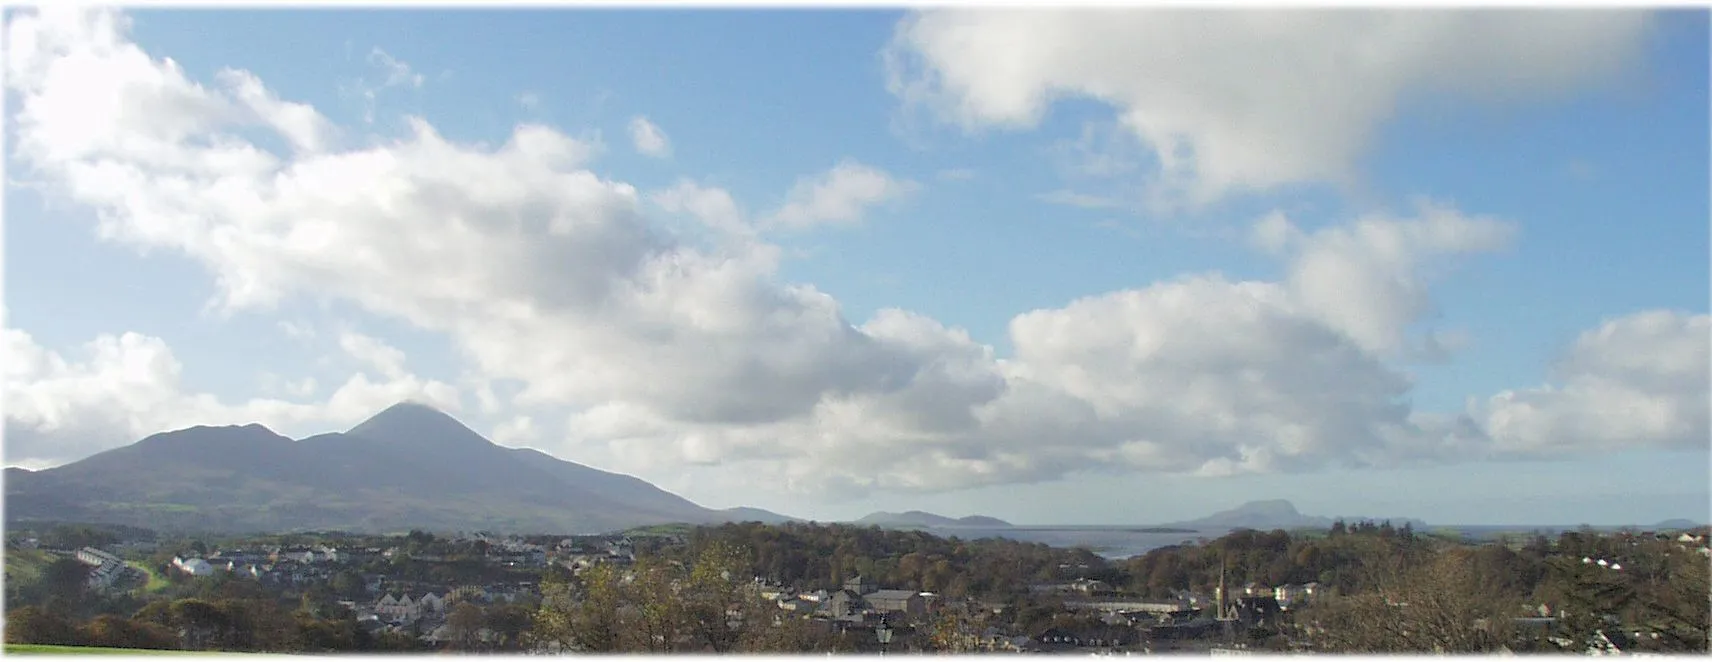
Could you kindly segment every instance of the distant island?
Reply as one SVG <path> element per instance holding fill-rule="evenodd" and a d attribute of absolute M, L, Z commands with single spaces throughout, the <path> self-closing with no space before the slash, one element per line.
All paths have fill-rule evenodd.
<path fill-rule="evenodd" d="M 894 528 L 905 527 L 948 528 L 1012 528 L 1011 523 L 992 517 L 975 515 L 959 518 L 952 518 L 921 511 L 909 511 L 901 513 L 876 512 L 856 520 L 853 524 Z"/>
<path fill-rule="evenodd" d="M 1395 526 L 1401 526 L 1406 523 L 1417 529 L 1426 528 L 1426 523 L 1420 520 L 1407 518 L 1331 517 L 1305 515 L 1299 512 L 1292 503 L 1286 500 L 1272 500 L 1250 501 L 1234 508 L 1216 513 L 1202 518 L 1163 525 L 1166 529 L 1221 530 L 1244 528 L 1265 530 L 1282 529 L 1328 529 L 1338 518 L 1350 523 L 1362 521 L 1382 522 L 1389 521 Z"/>

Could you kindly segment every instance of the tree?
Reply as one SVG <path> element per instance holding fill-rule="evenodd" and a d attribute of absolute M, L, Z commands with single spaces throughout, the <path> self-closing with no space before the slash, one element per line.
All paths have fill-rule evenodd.
<path fill-rule="evenodd" d="M 582 571 L 580 588 L 568 582 L 551 581 L 543 584 L 541 605 L 536 609 L 530 638 L 536 645 L 556 645 L 565 649 L 599 653 L 617 652 L 621 650 L 621 634 L 625 631 L 619 612 L 623 605 L 619 575 L 610 564 L 599 564 Z"/>
<path fill-rule="evenodd" d="M 352 569 L 347 569 L 334 574 L 328 583 L 331 590 L 338 596 L 348 598 L 357 598 L 366 596 L 366 584 L 363 580 L 361 574 Z"/>
<path fill-rule="evenodd" d="M 1309 623 L 1313 641 L 1322 651 L 1352 653 L 1490 653 L 1508 642 L 1512 615 L 1491 587 L 1480 583 L 1464 550 L 1449 550 L 1428 563 L 1390 574 L 1377 574 L 1371 579 L 1378 585 L 1375 591 L 1329 599 L 1305 609 L 1301 617 Z"/>
<path fill-rule="evenodd" d="M 48 547 L 62 549 L 76 549 L 84 547 L 104 547 L 118 542 L 118 536 L 112 532 L 84 525 L 59 525 L 51 529 L 41 537 L 42 544 Z"/>
<path fill-rule="evenodd" d="M 656 558 L 643 558 L 633 566 L 633 578 L 626 591 L 635 619 L 627 629 L 636 639 L 634 650 L 652 653 L 669 653 L 679 648 L 679 636 L 685 623 L 684 605 L 677 592 L 678 578 L 673 566 Z"/>
<path fill-rule="evenodd" d="M 461 650 L 474 650 L 480 642 L 480 632 L 486 625 L 486 619 L 482 609 L 473 603 L 460 601 L 447 616 L 446 626 L 456 646 Z"/>
<path fill-rule="evenodd" d="M 88 591 L 89 566 L 74 558 L 60 556 L 48 564 L 42 572 L 41 580 L 48 593 L 49 603 L 71 608 L 83 605 Z"/>
<path fill-rule="evenodd" d="M 746 614 L 739 610 L 744 602 L 740 581 L 751 565 L 741 549 L 721 541 L 707 545 L 699 556 L 689 577 L 684 608 L 684 616 L 692 632 L 700 643 L 716 653 L 725 653 L 733 650 L 742 639 L 746 622 L 755 622 L 761 615 L 752 609 Z"/>
<path fill-rule="evenodd" d="M 109 614 L 103 614 L 97 616 L 82 627 L 87 645 L 116 648 L 169 650 L 176 647 L 177 637 L 170 631 L 156 624 L 137 621 Z"/>
<path fill-rule="evenodd" d="M 4 635 L 6 643 L 56 645 L 79 645 L 83 643 L 76 628 L 71 621 L 64 613 L 54 609 L 35 606 L 25 606 L 7 612 L 4 626 Z"/>
<path fill-rule="evenodd" d="M 528 631 L 530 625 L 531 611 L 521 606 L 509 604 L 490 608 L 487 612 L 487 624 L 497 638 L 496 644 L 500 649 L 511 651 L 519 650 L 523 634 Z"/>
<path fill-rule="evenodd" d="M 190 650 L 218 649 L 224 641 L 231 622 L 229 616 L 217 606 L 204 600 L 192 598 L 187 598 L 171 602 L 165 609 L 166 625 L 179 628 L 181 647 Z"/>
<path fill-rule="evenodd" d="M 1604 629 L 1635 602 L 1636 594 L 1626 575 L 1592 563 L 1582 563 L 1579 557 L 1559 556 L 1548 560 L 1547 584 L 1542 591 L 1547 597 L 1547 603 L 1557 603 L 1557 629 L 1560 636 L 1570 641 L 1572 652 L 1583 652 L 1599 631 Z M 1597 543 L 1572 532 L 1563 535 L 1574 537 L 1570 547 L 1584 550 L 1593 548 Z"/>
<path fill-rule="evenodd" d="M 1672 554 L 1664 559 L 1665 572 L 1660 581 L 1650 584 L 1640 599 L 1639 620 L 1650 630 L 1659 634 L 1658 649 L 1665 652 L 1707 652 L 1712 632 L 1712 586 L 1708 566 L 1704 559 L 1691 552 L 1687 554 Z"/>

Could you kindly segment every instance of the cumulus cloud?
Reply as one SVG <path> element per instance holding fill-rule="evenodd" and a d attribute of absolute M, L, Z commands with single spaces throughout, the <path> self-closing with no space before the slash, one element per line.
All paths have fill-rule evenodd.
<path fill-rule="evenodd" d="M 370 336 L 345 330 L 340 336 L 339 341 L 341 349 L 352 358 L 375 370 L 384 377 L 395 379 L 407 374 L 405 366 L 406 357 L 402 351 Z"/>
<path fill-rule="evenodd" d="M 523 124 L 494 146 L 451 142 L 420 117 L 405 136 L 359 148 L 328 145 L 278 155 L 235 132 L 256 119 L 235 87 L 205 87 L 130 43 L 114 14 L 49 12 L 18 14 L 8 29 L 8 83 L 17 94 L 17 155 L 31 176 L 100 213 L 102 233 L 117 242 L 183 254 L 209 270 L 224 309 L 266 311 L 294 296 L 340 300 L 447 336 L 467 365 L 459 385 L 475 394 L 480 411 L 507 421 L 496 435 L 563 452 L 571 442 L 602 449 L 628 471 L 663 472 L 689 464 L 741 464 L 789 489 L 832 495 L 879 488 L 924 491 L 1047 479 L 1089 469 L 1227 474 L 1479 457 L 1553 436 L 1479 412 L 1420 413 L 1408 407 L 1411 379 L 1387 361 L 1451 335 L 1410 335 L 1431 306 L 1426 285 L 1457 256 L 1500 249 L 1514 232 L 1508 224 L 1425 202 L 1404 216 L 1374 215 L 1311 231 L 1278 214 L 1256 225 L 1254 241 L 1287 265 L 1281 282 L 1236 281 L 1209 272 L 1018 314 L 1008 328 L 1013 355 L 1002 358 L 964 332 L 907 310 L 884 310 L 855 325 L 827 293 L 777 277 L 781 250 L 749 229 L 847 223 L 914 186 L 852 161 L 798 184 L 781 209 L 752 223 L 731 193 L 687 180 L 648 195 L 589 170 L 590 146 L 549 126 Z M 84 420 L 138 433 L 190 422 L 371 412 L 406 397 L 451 402 L 461 390 L 408 375 L 397 349 L 352 332 L 337 337 L 343 352 L 379 377 L 354 376 L 323 405 L 223 404 L 207 395 L 186 395 L 164 342 L 135 335 L 110 338 L 81 362 L 67 361 L 8 331 L 8 393 L 24 393 L 17 415 L 8 401 L 8 426 L 42 436 Z M 1648 404 L 1667 397 L 1706 398 L 1705 380 L 1649 378 L 1664 362 L 1622 357 L 1653 337 L 1633 330 L 1578 350 L 1552 394 L 1600 387 Z M 688 214 L 715 231 L 716 241 L 693 241 L 664 227 L 652 211 Z M 61 112 L 81 112 L 99 123 L 71 132 Z M 1695 411 L 1679 408 L 1660 414 L 1660 431 Z M 95 385 L 124 384 L 127 373 L 144 375 L 135 393 Z M 110 105 L 82 109 L 66 99 L 111 99 Z M 544 425 L 546 407 L 570 414 Z M 263 123 L 283 136 L 295 123 Z"/>
<path fill-rule="evenodd" d="M 665 132 L 644 116 L 638 116 L 631 119 L 628 126 L 629 132 L 633 146 L 641 154 L 656 158 L 664 158 L 671 155 L 671 144 Z"/>
<path fill-rule="evenodd" d="M 799 180 L 788 194 L 786 202 L 769 218 L 770 226 L 787 229 L 801 229 L 825 225 L 848 225 L 858 222 L 869 207 L 898 199 L 920 188 L 916 182 L 896 178 L 882 170 L 852 161 L 844 161 L 821 175 Z"/>
<path fill-rule="evenodd" d="M 460 410 L 460 394 L 451 386 L 402 371 L 376 380 L 364 373 L 354 374 L 320 403 L 261 398 L 232 403 L 211 394 L 194 392 L 182 384 L 182 365 L 163 339 L 131 332 L 98 336 L 71 357 L 41 347 L 27 332 L 4 328 L 5 380 L 5 460 L 8 465 L 50 466 L 130 443 L 152 433 L 198 425 L 233 425 L 259 422 L 285 434 L 306 434 L 348 427 L 399 401 L 411 399 L 430 403 L 450 411 Z M 301 397 L 314 388 L 313 379 L 286 385 Z"/>
<path fill-rule="evenodd" d="M 752 236 L 754 231 L 737 202 L 730 194 L 722 189 L 703 186 L 687 179 L 680 181 L 672 187 L 652 194 L 650 199 L 663 210 L 672 213 L 686 213 L 708 227 L 730 236 Z"/>
<path fill-rule="evenodd" d="M 1483 418 L 1495 446 L 1500 452 L 1533 456 L 1586 451 L 1613 451 L 1639 447 L 1704 449 L 1712 429 L 1708 424 L 1712 358 L 1712 317 L 1656 309 L 1610 320 L 1582 334 L 1555 367 L 1555 384 L 1503 392 L 1474 407 L 1472 413 Z"/>
<path fill-rule="evenodd" d="M 1424 344 L 1409 345 L 1403 333 L 1412 324 L 1434 311 L 1427 291 L 1434 258 L 1498 251 L 1508 246 L 1516 232 L 1513 224 L 1496 218 L 1466 215 L 1445 205 L 1422 199 L 1416 203 L 1417 218 L 1403 219 L 1383 214 L 1369 214 L 1348 224 L 1305 233 L 1280 212 L 1271 213 L 1255 224 L 1250 235 L 1254 244 L 1269 252 L 1290 256 L 1287 283 L 1303 308 L 1326 324 L 1342 331 L 1365 349 L 1386 356 L 1429 354 Z"/>
<path fill-rule="evenodd" d="M 1038 125 L 1056 100 L 1084 98 L 1110 105 L 1117 123 L 1147 146 L 1157 171 L 1150 182 L 1157 203 L 1201 205 L 1233 193 L 1268 191 L 1288 184 L 1350 181 L 1357 161 L 1401 104 L 1430 93 L 1479 102 L 1523 102 L 1615 76 L 1641 54 L 1651 15 L 1643 11 L 1567 12 L 1434 10 L 1242 11 L 1163 9 L 986 10 L 947 9 L 920 12 L 901 21 L 886 52 L 890 88 L 910 109 L 920 109 L 972 131 L 985 128 L 1022 129 Z"/>

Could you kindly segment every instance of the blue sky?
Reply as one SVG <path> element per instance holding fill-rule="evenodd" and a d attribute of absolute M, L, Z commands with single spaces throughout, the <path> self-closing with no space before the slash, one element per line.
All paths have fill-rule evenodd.
<path fill-rule="evenodd" d="M 109 24 L 81 15 L 9 18 L 9 29 L 37 36 L 8 57 L 5 322 L 9 355 L 6 463 L 49 467 L 171 427 L 260 421 L 295 437 L 349 426 L 400 398 L 434 402 L 498 441 L 640 476 L 710 506 L 756 505 L 803 517 L 844 518 L 882 509 L 988 514 L 1031 523 L 1157 522 L 1191 517 L 1252 499 L 1291 498 L 1305 513 L 1410 516 L 1442 523 L 1629 523 L 1708 516 L 1708 24 L 1705 12 L 1290 14 L 1272 31 L 1231 15 L 1185 32 L 1182 15 L 1142 10 L 1015 17 L 1002 12 L 760 11 L 146 11 Z M 224 82 L 222 69 L 247 70 L 266 92 L 313 115 L 313 146 L 293 149 L 282 106 L 252 103 Z M 274 155 L 267 166 L 175 169 L 160 154 L 210 159 L 213 137 Z M 631 134 L 643 117 L 670 145 L 652 153 Z M 347 157 L 361 152 L 415 165 L 362 171 Z M 604 292 L 606 304 L 563 303 L 581 287 Z M 418 137 L 408 117 L 421 118 L 446 144 Z M 85 60 L 110 76 L 69 76 Z M 1268 249 L 1263 226 L 1292 237 Z M 315 191 L 350 181 L 348 199 Z M 541 156 L 569 143 L 584 157 Z"/>

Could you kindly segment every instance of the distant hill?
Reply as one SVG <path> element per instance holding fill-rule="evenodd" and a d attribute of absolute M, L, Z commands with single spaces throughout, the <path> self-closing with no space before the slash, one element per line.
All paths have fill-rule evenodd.
<path fill-rule="evenodd" d="M 1390 521 L 1393 526 L 1401 526 L 1406 522 L 1416 529 L 1423 529 L 1427 524 L 1419 520 L 1403 518 L 1342 517 L 1336 518 L 1304 515 L 1298 511 L 1292 503 L 1286 500 L 1265 500 L 1248 502 L 1239 506 L 1198 519 L 1166 524 L 1165 527 L 1204 530 L 1225 530 L 1239 528 L 1247 528 L 1260 530 L 1316 528 L 1330 528 L 1338 518 L 1347 523 L 1363 521 L 1383 522 Z"/>
<path fill-rule="evenodd" d="M 664 523 L 703 524 L 778 515 L 757 510 L 720 511 L 705 508 L 640 479 L 561 460 L 536 450 L 499 447 L 445 413 L 424 405 L 401 402 L 343 433 L 328 433 L 294 441 L 259 425 L 191 428 L 158 434 L 63 466 L 37 471 L 5 470 L 5 521 L 55 520 L 127 524 L 165 530 L 234 531 L 336 530 L 382 532 L 412 529 L 529 532 L 597 533 Z"/>
<path fill-rule="evenodd" d="M 1652 528 L 1659 530 L 1685 530 L 1699 528 L 1706 525 L 1686 519 L 1670 519 L 1655 524 Z"/>
<path fill-rule="evenodd" d="M 961 518 L 951 518 L 921 511 L 908 511 L 902 513 L 880 512 L 873 513 L 857 520 L 853 523 L 860 525 L 888 527 L 968 528 L 1010 528 L 1012 524 L 996 518 L 974 515 Z"/>
<path fill-rule="evenodd" d="M 764 524 L 780 524 L 794 522 L 803 522 L 804 520 L 772 512 L 764 509 L 748 507 L 734 507 L 718 511 L 731 521 L 738 522 L 758 522 Z"/>

